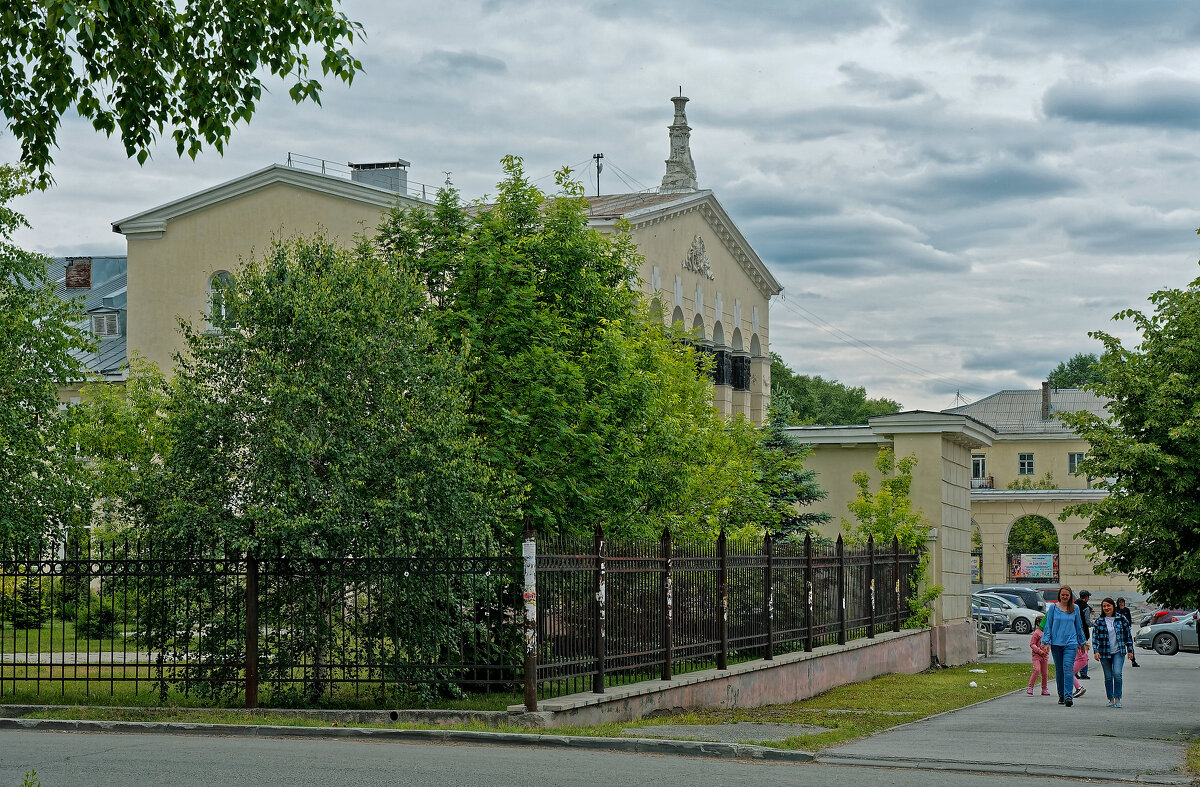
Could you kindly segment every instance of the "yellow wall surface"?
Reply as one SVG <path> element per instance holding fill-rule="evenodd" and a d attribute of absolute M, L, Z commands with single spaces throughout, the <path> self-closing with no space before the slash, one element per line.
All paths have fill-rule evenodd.
<path fill-rule="evenodd" d="M 227 201 L 171 219 L 161 239 L 130 238 L 128 242 L 128 346 L 166 370 L 172 367 L 172 356 L 184 346 L 177 328 L 180 317 L 202 327 L 207 304 L 209 278 L 218 270 L 236 271 L 247 258 L 267 252 L 273 240 L 311 234 L 319 227 L 332 241 L 349 247 L 357 233 L 375 230 L 384 212 L 377 207 L 278 182 Z"/>
<path fill-rule="evenodd" d="M 1087 453 L 1089 444 L 1084 440 L 1074 436 L 1051 438 L 1023 436 L 1019 438 L 1001 435 L 990 447 L 973 450 L 973 454 L 985 456 L 986 468 L 985 475 L 993 477 L 995 489 L 1005 489 L 1009 483 L 1026 479 L 1037 481 L 1045 477 L 1048 472 L 1052 474 L 1056 488 L 1067 489 L 1089 489 L 1087 477 L 1073 476 L 1068 471 L 1068 453 Z M 1030 475 L 1018 475 L 1018 457 L 1019 453 L 1034 453 L 1034 473 Z"/>

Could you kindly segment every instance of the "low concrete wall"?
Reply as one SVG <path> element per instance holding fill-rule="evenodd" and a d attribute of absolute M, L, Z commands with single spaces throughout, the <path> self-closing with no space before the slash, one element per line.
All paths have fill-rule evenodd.
<path fill-rule="evenodd" d="M 977 629 L 973 619 L 935 626 L 930 630 L 932 655 L 937 658 L 939 663 L 945 666 L 954 666 L 974 662 L 978 657 Z"/>
<path fill-rule="evenodd" d="M 879 634 L 873 639 L 859 639 L 844 645 L 823 646 L 810 653 L 799 652 L 776 656 L 772 661 L 760 660 L 731 665 L 727 670 L 712 669 L 680 675 L 669 681 L 658 680 L 608 688 L 604 694 L 583 693 L 541 701 L 538 714 L 523 714 L 524 706 L 509 707 L 514 719 L 541 726 L 582 725 L 626 722 L 655 714 L 699 707 L 753 707 L 791 702 L 811 697 L 835 687 L 891 673 L 916 674 L 931 667 L 931 630 L 925 629 Z M 970 626 L 972 655 L 974 659 L 974 626 Z"/>

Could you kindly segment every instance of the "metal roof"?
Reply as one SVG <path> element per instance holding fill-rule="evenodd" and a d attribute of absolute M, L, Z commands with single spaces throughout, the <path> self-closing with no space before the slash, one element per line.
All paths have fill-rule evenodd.
<path fill-rule="evenodd" d="M 1084 389 L 1050 389 L 1050 419 L 1042 419 L 1042 390 L 1004 390 L 968 405 L 945 410 L 943 412 L 970 416 L 986 424 L 999 434 L 1070 434 L 1074 431 L 1066 424 L 1054 417 L 1056 413 L 1088 411 L 1102 417 L 1109 416 L 1106 407 L 1108 400 Z"/>
<path fill-rule="evenodd" d="M 86 332 L 91 331 L 90 312 L 115 310 L 123 312 L 126 308 L 127 282 L 127 258 L 123 256 L 92 256 L 92 288 L 65 288 L 66 258 L 52 258 L 51 276 L 55 277 L 55 295 L 64 300 L 75 298 L 80 299 L 84 319 L 76 323 L 77 327 Z M 124 380 L 126 374 L 125 367 L 127 360 L 127 338 L 125 329 L 117 336 L 95 338 L 97 348 L 95 352 L 73 351 L 72 355 L 82 362 L 88 373 L 101 375 L 110 380 Z"/>

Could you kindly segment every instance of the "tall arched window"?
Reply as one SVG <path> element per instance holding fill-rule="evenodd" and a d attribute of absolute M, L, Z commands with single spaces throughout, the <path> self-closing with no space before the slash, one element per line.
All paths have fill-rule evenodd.
<path fill-rule="evenodd" d="M 219 330 L 236 322 L 226 294 L 232 286 L 234 281 L 232 276 L 228 271 L 220 270 L 213 273 L 208 282 L 208 321 L 210 329 Z"/>

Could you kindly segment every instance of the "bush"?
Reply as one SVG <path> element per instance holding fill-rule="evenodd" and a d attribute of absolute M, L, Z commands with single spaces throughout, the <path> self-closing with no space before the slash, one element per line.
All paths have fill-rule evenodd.
<path fill-rule="evenodd" d="M 93 595 L 91 603 L 79 607 L 76 618 L 76 631 L 79 636 L 89 639 L 99 639 L 110 638 L 115 635 L 115 628 L 116 616 L 112 607 L 103 605 L 98 597 Z"/>

